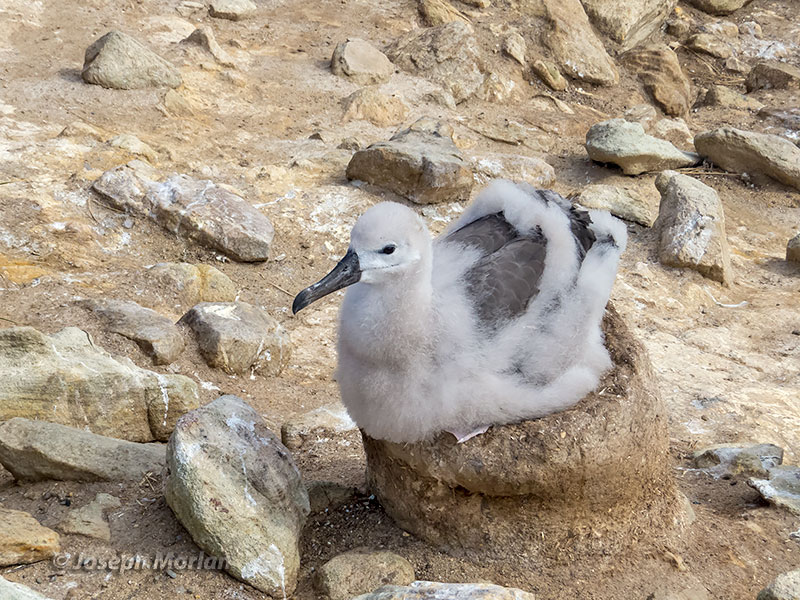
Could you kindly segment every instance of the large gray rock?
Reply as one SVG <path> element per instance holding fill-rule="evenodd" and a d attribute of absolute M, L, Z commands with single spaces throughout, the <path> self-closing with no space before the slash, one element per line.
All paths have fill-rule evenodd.
<path fill-rule="evenodd" d="M 766 587 L 759 592 L 756 600 L 800 600 L 800 569 L 786 572 L 779 575 Z"/>
<path fill-rule="evenodd" d="M 650 228 L 656 220 L 658 203 L 644 194 L 640 190 L 630 186 L 626 187 L 613 185 L 599 184 L 593 184 L 584 188 L 575 200 L 584 207 L 593 209 L 606 210 L 618 217 L 628 221 L 635 222 Z"/>
<path fill-rule="evenodd" d="M 659 259 L 665 265 L 696 270 L 704 276 L 725 284 L 730 283 L 732 277 L 723 206 L 715 190 L 693 178 L 673 171 L 665 171 L 656 178 L 656 186 L 661 194 L 661 201 L 658 220 L 660 229 L 659 250 Z"/>
<path fill-rule="evenodd" d="M 355 596 L 373 591 L 385 585 L 405 586 L 415 581 L 414 567 L 404 558 L 389 551 L 371 551 L 367 549 L 357 549 L 339 555 L 330 560 L 319 568 L 315 575 L 315 586 L 318 592 L 329 600 L 350 600 Z"/>
<path fill-rule="evenodd" d="M 586 147 L 589 157 L 594 161 L 617 164 L 628 175 L 637 175 L 643 172 L 679 168 L 698 164 L 701 159 L 697 154 L 680 151 L 670 143 L 646 134 L 641 124 L 618 118 L 598 123 L 590 128 L 586 136 Z"/>
<path fill-rule="evenodd" d="M 98 481 L 115 481 L 119 480 L 140 481 L 145 473 L 161 473 L 165 459 L 164 445 L 156 444 L 140 444 L 103 436 L 58 424 L 19 418 L 14 418 L 0 424 L 0 462 L 16 479 L 25 481 L 54 480 Z"/>
<path fill-rule="evenodd" d="M 752 0 L 689 0 L 690 3 L 699 9 L 710 14 L 717 15 L 727 15 L 737 10 L 750 2 Z"/>
<path fill-rule="evenodd" d="M 474 94 L 483 83 L 484 77 L 480 67 L 482 61 L 480 51 L 471 26 L 460 20 L 431 28 L 425 28 L 410 32 L 393 43 L 387 50 L 388 57 L 402 70 L 425 78 L 439 85 L 451 94 L 456 103 L 460 103 Z"/>
<path fill-rule="evenodd" d="M 800 263 L 800 233 L 799 233 L 789 240 L 787 244 L 786 257 L 787 261 Z"/>
<path fill-rule="evenodd" d="M 597 28 L 620 44 L 623 50 L 631 49 L 647 38 L 658 29 L 677 4 L 677 0 L 638 0 L 621 3 L 611 0 L 581 0 L 582 4 L 588 15 Z"/>
<path fill-rule="evenodd" d="M 762 477 L 767 477 L 769 470 L 781 464 L 783 460 L 783 449 L 773 444 L 758 444 L 747 446 L 719 444 L 693 452 L 692 463 L 694 467 L 707 470 L 716 476 L 723 477 L 730 477 L 736 475 L 748 475 Z"/>
<path fill-rule="evenodd" d="M 99 317 L 108 331 L 124 336 L 136 342 L 144 352 L 151 356 L 155 364 L 171 364 L 181 354 L 185 345 L 184 339 L 178 327 L 169 319 L 132 301 L 107 300 L 85 300 L 80 303 Z"/>
<path fill-rule="evenodd" d="M 224 396 L 180 419 L 169 443 L 167 453 L 168 474 L 165 497 L 170 507 L 197 544 L 209 555 L 226 557 L 226 569 L 231 575 L 276 598 L 291 596 L 295 588 L 299 565 L 299 536 L 309 511 L 308 497 L 299 472 L 287 450 L 266 426 L 256 411 L 235 396 Z"/>
<path fill-rule="evenodd" d="M 18 417 L 44 420 L 89 430 L 95 433 L 140 442 L 166 440 L 178 416 L 199 405 L 198 388 L 194 381 L 181 375 L 160 374 L 140 368 L 127 358 L 116 359 L 95 345 L 87 333 L 72 326 L 48 337 L 31 327 L 17 327 L 0 330 L 0 371 L 4 375 L 0 380 L 0 421 Z"/>
<path fill-rule="evenodd" d="M 385 188 L 419 204 L 427 204 L 444 201 L 466 200 L 474 183 L 470 166 L 451 139 L 452 129 L 446 125 L 424 118 L 416 122 L 411 127 L 396 134 L 388 141 L 375 143 L 355 153 L 347 167 L 347 178 L 361 180 Z"/>
<path fill-rule="evenodd" d="M 53 600 L 42 595 L 28 587 L 19 583 L 11 582 L 0 575 L 0 596 L 5 600 Z"/>
<path fill-rule="evenodd" d="M 748 91 L 752 91 L 764 88 L 771 89 L 800 89 L 800 69 L 790 64 L 776 61 L 763 61 L 756 64 L 749 73 L 745 82 L 746 87 Z"/>
<path fill-rule="evenodd" d="M 748 484 L 759 492 L 764 499 L 778 507 L 784 508 L 796 515 L 800 515 L 800 468 L 795 466 L 781 466 L 770 469 L 768 479 L 749 479 Z"/>
<path fill-rule="evenodd" d="M 60 549 L 59 537 L 56 532 L 43 526 L 33 517 L 29 513 L 0 507 L 0 567 L 12 565 L 33 563 L 50 558 Z"/>
<path fill-rule="evenodd" d="M 368 85 L 384 83 L 389 80 L 394 72 L 394 66 L 387 56 L 366 41 L 354 37 L 337 45 L 331 59 L 331 70 L 334 74 L 348 78 L 360 85 Z"/>
<path fill-rule="evenodd" d="M 762 179 L 766 176 L 800 190 L 800 149 L 788 140 L 775 135 L 756 133 L 728 127 L 723 127 L 700 134 L 695 137 L 695 146 L 698 152 L 715 164 L 728 171 L 747 174 Z"/>
<path fill-rule="evenodd" d="M 223 303 L 199 303 L 183 316 L 180 323 L 187 325 L 193 330 L 203 357 L 210 366 L 232 373 L 244 375 L 254 373 L 272 376 L 279 374 L 288 363 L 291 355 L 291 344 L 288 332 L 262 309 L 243 302 L 227 302 Z"/>
<path fill-rule="evenodd" d="M 687 113 L 691 105 L 692 98 L 690 82 L 682 70 L 676 53 L 666 46 L 657 44 L 630 52 L 625 57 L 625 62 L 628 67 L 636 72 L 646 92 L 659 107 L 667 114 L 673 116 L 681 116 Z"/>
<path fill-rule="evenodd" d="M 96 41 L 86 50 L 82 76 L 86 82 L 103 86 L 107 88 L 130 89 L 157 87 L 178 87 L 182 82 L 180 72 L 171 64 L 147 48 L 135 39 L 119 31 L 111 31 Z"/>
<path fill-rule="evenodd" d="M 359 596 L 351 600 L 431 600 L 448 599 L 469 600 L 535 600 L 535 595 L 516 588 L 508 588 L 486 583 L 444 583 L 424 581 L 416 581 L 408 586 L 384 586 L 373 592 Z"/>
<path fill-rule="evenodd" d="M 121 501 L 116 497 L 106 493 L 98 493 L 90 503 L 78 508 L 72 509 L 60 522 L 56 527 L 64 533 L 80 535 L 109 542 L 111 538 L 111 532 L 105 513 L 113 509 L 121 508 Z"/>

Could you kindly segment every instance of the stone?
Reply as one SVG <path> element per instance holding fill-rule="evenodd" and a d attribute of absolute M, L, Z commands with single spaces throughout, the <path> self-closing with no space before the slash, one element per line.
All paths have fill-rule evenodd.
<path fill-rule="evenodd" d="M 684 12 L 673 16 L 666 20 L 665 25 L 666 33 L 679 39 L 683 39 L 689 34 L 692 29 L 692 21 L 688 18 Z"/>
<path fill-rule="evenodd" d="M 619 74 L 613 61 L 607 53 L 602 43 L 593 30 L 586 14 L 579 0 L 544 0 L 544 15 L 549 24 L 549 28 L 542 36 L 542 42 L 553 53 L 553 57 L 560 70 L 569 77 L 585 82 L 608 86 L 615 85 L 619 82 Z"/>
<path fill-rule="evenodd" d="M 636 72 L 646 92 L 655 103 L 669 116 L 683 116 L 688 112 L 692 101 L 690 82 L 682 70 L 677 56 L 674 51 L 664 45 L 651 45 L 644 48 L 629 52 L 624 59 L 626 65 L 631 69 Z"/>
<path fill-rule="evenodd" d="M 707 23 L 702 27 L 706 32 L 734 39 L 738 37 L 740 32 L 740 28 L 737 24 L 727 20 L 721 20 L 713 22 Z"/>
<path fill-rule="evenodd" d="M 727 108 L 739 110 L 745 110 L 758 111 L 764 107 L 762 103 L 755 99 L 747 96 L 738 92 L 732 88 L 720 85 L 712 85 L 709 89 L 700 103 L 701 106 L 707 106 Z"/>
<path fill-rule="evenodd" d="M 702 32 L 693 35 L 689 38 L 686 45 L 691 49 L 718 58 L 730 58 L 733 54 L 733 50 L 729 43 L 712 34 Z"/>
<path fill-rule="evenodd" d="M 750 479 L 747 484 L 756 489 L 764 499 L 774 505 L 788 510 L 796 515 L 800 515 L 800 468 L 793 466 L 781 466 L 770 469 L 768 479 Z"/>
<path fill-rule="evenodd" d="M 175 361 L 184 349 L 185 343 L 180 331 L 172 321 L 152 310 L 131 301 L 109 300 L 86 300 L 79 303 L 100 318 L 106 330 L 119 334 L 136 342 L 146 354 L 152 357 L 155 364 L 169 364 Z"/>
<path fill-rule="evenodd" d="M 112 138 L 108 141 L 109 145 L 113 147 L 119 148 L 133 154 L 141 156 L 152 162 L 156 162 L 158 157 L 157 153 L 148 145 L 132 134 L 121 134 Z"/>
<path fill-rule="evenodd" d="M 799 233 L 789 240 L 787 244 L 786 257 L 786 261 L 800 263 L 800 233 Z"/>
<path fill-rule="evenodd" d="M 226 67 L 235 67 L 236 65 L 234 61 L 228 53 L 220 46 L 215 37 L 213 30 L 208 26 L 203 26 L 196 29 L 186 38 L 180 43 L 197 45 L 210 53 L 219 64 Z M 213 9 L 214 3 L 211 4 Z"/>
<path fill-rule="evenodd" d="M 649 104 L 638 104 L 624 111 L 623 118 L 628 121 L 641 123 L 646 132 L 649 132 L 653 125 L 658 120 L 659 115 L 655 108 Z"/>
<path fill-rule="evenodd" d="M 486 75 L 483 82 L 474 95 L 474 97 L 488 102 L 505 103 L 509 101 L 514 95 L 517 86 L 515 81 L 511 78 L 497 72 L 491 72 Z"/>
<path fill-rule="evenodd" d="M 287 365 L 291 356 L 291 344 L 288 332 L 262 309 L 243 302 L 210 303 L 206 302 L 197 305 L 184 315 L 179 322 L 191 328 L 195 335 L 201 353 L 209 366 L 221 369 L 228 373 L 241 375 L 260 374 L 271 376 L 278 375 Z"/>
<path fill-rule="evenodd" d="M 387 56 L 378 50 L 368 42 L 354 37 L 337 45 L 331 59 L 331 70 L 334 74 L 348 78 L 358 85 L 369 85 L 383 83 L 389 80 L 394 72 L 394 66 Z"/>
<path fill-rule="evenodd" d="M 691 166 L 699 163 L 701 159 L 697 154 L 680 151 L 670 143 L 646 134 L 641 124 L 617 118 L 595 124 L 588 131 L 586 137 L 586 148 L 589 156 L 593 161 L 616 164 L 628 175 L 636 175 L 649 171 L 656 171 Z"/>
<path fill-rule="evenodd" d="M 111 536 L 110 528 L 105 516 L 106 512 L 123 506 L 118 497 L 105 493 L 98 493 L 93 501 L 79 508 L 72 509 L 56 527 L 64 533 L 80 535 L 110 542 Z"/>
<path fill-rule="evenodd" d="M 151 208 L 145 204 L 146 195 L 159 177 L 158 171 L 145 162 L 139 160 L 135 160 L 126 164 L 115 167 L 104 172 L 92 185 L 92 189 L 96 192 L 114 208 L 138 216 L 147 216 Z"/>
<path fill-rule="evenodd" d="M 556 65 L 548 61 L 538 60 L 533 63 L 532 68 L 533 72 L 540 78 L 542 82 L 555 91 L 564 91 L 567 86 L 567 82 Z"/>
<path fill-rule="evenodd" d="M 697 8 L 707 13 L 714 15 L 727 15 L 737 10 L 750 2 L 752 0 L 689 0 L 689 2 Z"/>
<path fill-rule="evenodd" d="M 355 596 L 371 592 L 384 585 L 405 586 L 415 581 L 414 569 L 406 559 L 390 551 L 374 551 L 363 547 L 338 555 L 321 566 L 315 574 L 315 587 L 319 594 L 331 600 L 350 600 Z"/>
<path fill-rule="evenodd" d="M 635 222 L 647 227 L 651 227 L 657 218 L 657 203 L 652 201 L 639 191 L 632 187 L 627 188 L 620 186 L 600 184 L 586 186 L 575 199 L 580 205 L 590 209 L 607 210 L 616 216 L 625 220 Z"/>
<path fill-rule="evenodd" d="M 56 532 L 43 526 L 33 517 L 29 513 L 0 507 L 0 567 L 22 564 L 29 564 L 50 558 L 60 551 L 59 537 Z"/>
<path fill-rule="evenodd" d="M 768 477 L 769 470 L 782 464 L 783 458 L 783 449 L 773 444 L 759 444 L 747 446 L 724 444 L 719 444 L 696 451 L 692 454 L 692 464 L 695 468 L 706 469 L 715 476 L 728 478 L 737 475 L 745 475 L 761 477 Z"/>
<path fill-rule="evenodd" d="M 455 103 L 462 102 L 474 94 L 483 83 L 484 77 L 480 67 L 482 59 L 478 44 L 471 26 L 460 21 L 455 21 L 444 25 L 412 31 L 395 41 L 387 50 L 388 57 L 401 69 L 409 73 L 423 77 L 438 85 L 453 96 Z"/>
<path fill-rule="evenodd" d="M 146 270 L 145 280 L 153 285 L 153 289 L 160 291 L 167 296 L 166 302 L 171 305 L 175 303 L 185 306 L 193 306 L 202 302 L 234 302 L 238 294 L 237 288 L 231 279 L 214 266 L 203 264 L 175 263 L 159 263 Z"/>
<path fill-rule="evenodd" d="M 83 81 L 107 88 L 122 89 L 134 89 L 158 87 L 178 87 L 182 82 L 180 72 L 171 64 L 128 35 L 114 30 L 101 37 L 86 50 L 82 74 Z"/>
<path fill-rule="evenodd" d="M 256 11 L 257 7 L 251 0 L 211 0 L 209 7 L 209 14 L 211 17 L 236 21 L 242 20 L 250 16 Z"/>
<path fill-rule="evenodd" d="M 694 150 L 694 136 L 685 121 L 681 118 L 673 119 L 661 119 L 655 122 L 648 132 L 655 137 L 668 141 L 680 149 L 687 149 Z"/>
<path fill-rule="evenodd" d="M 469 600 L 535 600 L 535 595 L 515 588 L 508 588 L 486 583 L 444 583 L 425 581 L 416 581 L 408 586 L 384 586 L 370 593 L 359 596 L 351 600 L 429 600 L 448 599 Z"/>
<path fill-rule="evenodd" d="M 0 381 L 0 421 L 21 417 L 44 420 L 89 430 L 94 433 L 140 442 L 147 442 L 168 437 L 169 429 L 179 415 L 199 405 L 199 390 L 194 381 L 181 375 L 157 373 L 140 368 L 127 358 L 115 358 L 96 346 L 88 334 L 71 326 L 49 337 L 30 327 L 13 327 L 0 330 L 0 371 L 5 375 Z"/>
<path fill-rule="evenodd" d="M 284 423 L 281 429 L 281 441 L 290 450 L 295 451 L 314 444 L 333 440 L 346 441 L 349 433 L 355 432 L 359 429 L 349 416 L 344 406 L 338 402 L 317 408 L 301 415 Z"/>
<path fill-rule="evenodd" d="M 446 0 L 419 0 L 419 9 L 424 22 L 428 26 L 433 27 L 456 21 L 460 21 L 466 23 L 470 23 L 470 19 Z"/>
<path fill-rule="evenodd" d="M 724 65 L 727 70 L 732 71 L 736 73 L 749 73 L 750 69 L 750 65 L 745 61 L 735 56 L 731 56 L 724 61 Z"/>
<path fill-rule="evenodd" d="M 359 491 L 353 486 L 344 485 L 336 482 L 320 480 L 313 480 L 306 483 L 310 506 L 311 513 L 319 513 L 326 512 L 348 503 L 354 501 Z"/>
<path fill-rule="evenodd" d="M 788 128 L 786 129 L 800 130 L 800 107 L 776 108 L 764 107 L 758 111 L 758 116 L 764 119 L 769 119 L 779 125 Z"/>
<path fill-rule="evenodd" d="M 22 418 L 14 418 L 0 424 L 0 462 L 17 480 L 28 481 L 52 480 L 75 481 L 140 481 L 146 473 L 158 474 L 162 470 L 165 459 L 164 446 L 157 444 L 141 444 L 98 435 L 83 430 L 44 421 L 34 421 Z"/>
<path fill-rule="evenodd" d="M 695 270 L 704 276 L 728 286 L 732 278 L 729 249 L 725 231 L 725 220 L 723 206 L 715 190 L 693 178 L 673 171 L 663 171 L 656 180 L 656 186 L 661 194 L 661 201 L 659 209 L 659 259 L 664 265 Z"/>
<path fill-rule="evenodd" d="M 747 174 L 763 180 L 765 176 L 776 180 L 788 186 L 800 190 L 800 149 L 791 142 L 779 136 L 746 131 L 729 127 L 722 127 L 715 130 L 702 133 L 695 137 L 695 146 L 700 154 L 727 171 Z"/>
<path fill-rule="evenodd" d="M 776 61 L 763 61 L 758 63 L 752 68 L 747 76 L 745 83 L 748 93 L 760 89 L 800 89 L 800 68 L 794 66 L 790 64 Z"/>
<path fill-rule="evenodd" d="M 656 32 L 677 4 L 677 0 L 638 0 L 631 2 L 620 3 L 613 0 L 581 0 L 585 10 L 594 25 L 601 31 L 620 44 L 623 51 L 633 48 Z"/>
<path fill-rule="evenodd" d="M 499 178 L 528 183 L 537 189 L 550 189 L 556 181 L 555 169 L 543 159 L 516 154 L 487 153 L 471 157 L 475 181 L 479 183 L 487 183 L 491 180 Z"/>
<path fill-rule="evenodd" d="M 504 38 L 502 47 L 505 54 L 517 61 L 520 65 L 525 66 L 526 62 L 527 44 L 524 38 L 518 32 L 513 32 Z"/>
<path fill-rule="evenodd" d="M 0 575 L 0 596 L 5 600 L 52 600 L 52 599 L 44 596 L 26 586 L 15 582 L 11 582 Z"/>
<path fill-rule="evenodd" d="M 800 569 L 779 574 L 770 584 L 759 592 L 756 600 L 800 600 Z"/>
<path fill-rule="evenodd" d="M 195 543 L 209 555 L 226 557 L 226 571 L 234 577 L 276 598 L 291 596 L 296 586 L 299 564 L 299 537 L 310 509 L 307 494 L 298 470 L 288 451 L 268 428 L 255 410 L 235 396 L 223 396 L 209 404 L 186 415 L 179 422 L 168 444 L 167 461 L 166 500 L 180 523 L 187 529 Z"/>
<path fill-rule="evenodd" d="M 409 108 L 401 97 L 383 94 L 373 87 L 367 87 L 357 91 L 343 100 L 345 111 L 343 120 L 366 120 L 379 127 L 387 127 L 396 125 L 404 120 L 408 116 Z"/>
<path fill-rule="evenodd" d="M 347 167 L 346 174 L 349 180 L 357 179 L 385 188 L 418 204 L 427 204 L 445 201 L 467 200 L 474 182 L 470 166 L 452 140 L 452 127 L 423 117 L 405 130 L 399 132 L 385 142 L 378 142 L 354 153 Z"/>

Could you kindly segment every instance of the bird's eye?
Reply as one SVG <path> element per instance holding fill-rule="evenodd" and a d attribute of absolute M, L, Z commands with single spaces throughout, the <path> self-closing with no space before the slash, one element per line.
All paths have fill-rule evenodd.
<path fill-rule="evenodd" d="M 381 252 L 388 255 L 393 253 L 396 249 L 396 246 L 393 244 L 389 244 L 384 247 Z"/>

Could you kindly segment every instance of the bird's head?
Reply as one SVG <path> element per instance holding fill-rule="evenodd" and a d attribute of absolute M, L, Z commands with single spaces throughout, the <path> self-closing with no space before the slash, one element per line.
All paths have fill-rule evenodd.
<path fill-rule="evenodd" d="M 378 285 L 402 280 L 409 275 L 417 273 L 430 257 L 430 237 L 423 221 L 414 211 L 403 205 L 391 202 L 383 202 L 368 209 L 357 221 L 351 233 L 351 242 L 347 252 L 332 271 L 318 282 L 301 291 L 294 300 L 292 309 L 295 314 L 313 302 L 335 291 L 359 282 Z"/>

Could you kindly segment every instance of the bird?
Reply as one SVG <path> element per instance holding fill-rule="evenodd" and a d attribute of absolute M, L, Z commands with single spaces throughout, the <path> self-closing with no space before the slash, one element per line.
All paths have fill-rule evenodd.
<path fill-rule="evenodd" d="M 334 291 L 347 287 L 339 312 L 336 377 L 343 403 L 352 419 L 369 437 L 400 443 L 426 441 L 447 430 L 461 443 L 493 426 L 538 418 L 571 407 L 597 386 L 602 375 L 613 366 L 603 339 L 601 324 L 627 238 L 626 226 L 607 212 L 575 206 L 555 192 L 505 180 L 493 180 L 443 233 L 433 240 L 422 218 L 407 205 L 384 201 L 369 208 L 355 221 L 347 252 L 330 273 L 295 296 L 293 314 Z"/>

